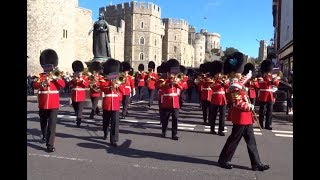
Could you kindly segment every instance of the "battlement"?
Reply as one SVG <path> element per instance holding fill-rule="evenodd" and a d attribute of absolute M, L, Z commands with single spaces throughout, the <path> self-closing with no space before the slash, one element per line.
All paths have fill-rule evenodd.
<path fill-rule="evenodd" d="M 156 16 L 160 18 L 161 10 L 161 8 L 157 5 L 154 4 L 150 2 L 143 2 L 131 1 L 133 2 L 128 2 L 119 4 L 111 5 L 105 7 L 105 11 L 109 16 L 114 15 L 116 15 L 130 13 L 136 14 L 134 13 L 146 14 L 150 14 Z"/>
<path fill-rule="evenodd" d="M 209 36 L 216 36 L 220 38 L 221 37 L 220 34 L 216 33 L 208 33 L 208 32 L 204 35 Z"/>
<path fill-rule="evenodd" d="M 182 19 L 168 18 L 163 18 L 162 21 L 165 25 L 166 28 L 178 29 L 182 29 L 188 31 L 189 31 L 189 24 L 186 20 Z"/>
<path fill-rule="evenodd" d="M 200 33 L 196 33 L 195 36 L 195 41 L 203 40 L 204 42 L 205 38 L 205 35 L 204 35 Z"/>

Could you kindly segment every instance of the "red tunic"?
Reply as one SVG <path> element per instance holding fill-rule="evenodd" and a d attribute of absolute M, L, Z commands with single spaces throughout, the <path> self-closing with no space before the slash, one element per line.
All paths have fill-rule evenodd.
<path fill-rule="evenodd" d="M 145 81 L 148 88 L 149 89 L 155 89 L 155 83 L 158 79 L 158 77 L 157 73 L 152 72 L 152 73 L 149 74 L 151 75 L 146 75 L 145 77 Z"/>
<path fill-rule="evenodd" d="M 85 101 L 86 95 L 86 89 L 89 85 L 89 84 L 88 80 L 86 76 L 82 75 L 81 78 L 84 80 L 82 81 L 73 79 L 73 80 L 69 82 L 69 86 L 70 84 L 72 87 L 72 96 L 71 94 L 72 101 L 77 102 L 81 102 Z"/>
<path fill-rule="evenodd" d="M 159 104 L 160 104 L 160 108 L 169 109 L 179 109 L 180 107 L 179 99 L 179 95 L 181 91 L 183 88 L 181 85 L 177 84 L 175 84 L 171 87 L 169 86 L 170 80 L 166 80 L 164 85 L 162 85 L 159 89 L 161 90 L 161 94 Z"/>
<path fill-rule="evenodd" d="M 280 81 L 276 80 L 274 82 L 272 87 L 272 79 L 270 77 L 266 76 L 264 78 L 263 76 L 263 80 L 260 80 L 258 84 L 259 92 L 260 92 L 259 94 L 258 101 L 263 102 L 274 102 L 275 98 L 274 100 L 273 92 L 274 94 L 273 86 L 278 87 Z"/>
<path fill-rule="evenodd" d="M 60 102 L 59 89 L 65 87 L 65 81 L 59 78 L 58 80 L 52 80 L 49 85 L 49 86 L 44 87 L 40 84 L 46 79 L 46 75 L 44 74 L 40 74 L 40 76 L 39 80 L 33 83 L 33 87 L 38 90 L 38 108 L 41 109 L 55 109 L 60 107 Z"/>
<path fill-rule="evenodd" d="M 101 82 L 101 91 L 103 92 L 102 98 L 103 96 L 102 107 L 103 109 L 109 111 L 116 111 L 120 110 L 120 104 L 121 92 L 122 94 L 124 90 L 123 86 L 120 86 L 116 89 L 111 88 L 112 83 L 111 82 L 110 80 L 106 80 L 106 82 Z"/>

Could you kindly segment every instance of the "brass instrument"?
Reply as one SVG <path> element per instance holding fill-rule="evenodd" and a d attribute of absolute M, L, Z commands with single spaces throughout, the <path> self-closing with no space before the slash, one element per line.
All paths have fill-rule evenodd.
<path fill-rule="evenodd" d="M 48 84 L 51 79 L 53 80 L 57 80 L 62 74 L 62 72 L 57 68 L 54 69 L 46 75 L 45 80 L 41 82 L 41 85 L 44 87 L 46 87 L 50 84 Z M 40 77 L 39 80 L 40 82 Z"/>
<path fill-rule="evenodd" d="M 195 79 L 194 82 L 197 86 L 198 84 L 201 80 L 199 77 Z"/>
<path fill-rule="evenodd" d="M 166 80 L 162 79 L 157 80 L 160 81 L 160 85 L 158 86 L 163 87 L 161 86 L 165 85 L 165 81 Z"/>
<path fill-rule="evenodd" d="M 96 75 L 91 75 L 88 77 L 89 83 L 89 87 L 95 92 L 100 92 L 101 91 L 99 86 L 96 85 L 96 84 L 98 81 L 97 77 L 94 76 Z"/>
<path fill-rule="evenodd" d="M 88 69 L 89 68 L 85 68 L 82 72 L 82 75 L 87 76 L 85 77 L 89 77 L 93 75 L 92 74 Z"/>
<path fill-rule="evenodd" d="M 126 74 L 124 73 L 120 73 L 113 82 L 116 84 L 120 85 L 125 83 L 127 79 L 126 76 Z"/>
<path fill-rule="evenodd" d="M 179 82 L 183 80 L 185 76 L 183 73 L 179 73 L 174 76 L 174 81 Z"/>

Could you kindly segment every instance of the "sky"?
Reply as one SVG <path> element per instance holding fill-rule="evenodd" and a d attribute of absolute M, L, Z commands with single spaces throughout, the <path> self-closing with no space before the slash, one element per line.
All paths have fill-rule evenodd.
<path fill-rule="evenodd" d="M 172 18 L 183 19 L 196 28 L 196 32 L 200 32 L 200 29 L 207 29 L 208 32 L 215 32 L 221 35 L 220 43 L 224 51 L 226 47 L 234 47 L 243 53 L 252 57 L 258 57 L 259 44 L 257 40 L 267 40 L 269 42 L 273 35 L 274 29 L 272 23 L 272 0 L 150 0 L 148 1 L 142 0 L 139 2 L 151 2 L 161 7 L 161 18 Z M 92 17 L 95 22 L 97 20 L 99 8 L 112 4 L 118 4 L 131 1 L 121 0 L 79 0 L 79 7 L 81 7 L 92 10 Z"/>

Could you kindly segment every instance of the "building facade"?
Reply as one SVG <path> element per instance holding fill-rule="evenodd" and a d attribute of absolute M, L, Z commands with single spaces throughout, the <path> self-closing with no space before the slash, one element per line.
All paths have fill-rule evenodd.
<path fill-rule="evenodd" d="M 164 35 L 164 25 L 161 20 L 161 11 L 160 7 L 152 3 L 136 2 L 129 2 L 121 4 L 106 6 L 99 9 L 100 13 L 104 13 L 106 18 L 107 22 L 113 25 L 121 20 L 125 21 L 125 30 L 124 37 L 125 35 L 124 46 L 124 56 L 122 60 L 129 61 L 134 69 L 137 69 L 139 64 L 143 63 L 146 67 L 149 61 L 154 61 L 157 66 L 161 64 L 162 56 L 162 39 Z"/>
<path fill-rule="evenodd" d="M 281 69 L 284 75 L 288 77 L 290 71 L 293 71 L 293 2 L 289 0 L 273 0 L 272 10 L 273 18 L 273 25 L 275 29 L 274 42 L 274 48 L 277 55 L 277 59 L 281 67 Z"/>
<path fill-rule="evenodd" d="M 49 48 L 53 49 L 57 52 L 59 59 L 59 63 L 58 65 L 60 70 L 65 71 L 72 72 L 72 61 L 79 60 L 84 63 L 93 60 L 92 43 L 93 43 L 92 34 L 88 35 L 88 33 L 93 26 L 92 15 L 92 11 L 84 8 L 78 7 L 78 0 L 46 0 L 38 1 L 28 0 L 27 5 L 27 73 L 37 74 L 43 71 L 40 65 L 39 58 L 42 51 Z M 123 57 L 124 41 L 124 22 L 120 22 L 118 27 L 110 25 L 110 46 L 112 54 L 117 58 Z"/>
<path fill-rule="evenodd" d="M 258 59 L 261 61 L 265 60 L 267 57 L 267 52 L 268 42 L 265 40 L 260 40 L 259 44 L 260 46 L 259 45 L 259 50 Z"/>

